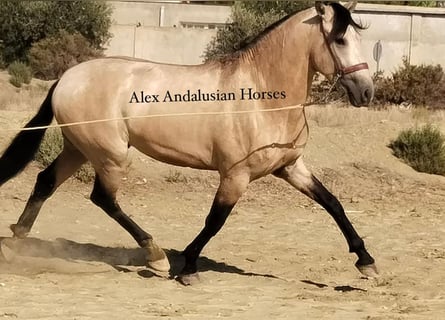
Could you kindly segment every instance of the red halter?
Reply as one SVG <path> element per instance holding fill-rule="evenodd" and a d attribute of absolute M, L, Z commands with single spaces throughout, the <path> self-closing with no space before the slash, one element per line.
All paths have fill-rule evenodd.
<path fill-rule="evenodd" d="M 343 68 L 340 68 L 338 72 L 339 72 L 340 76 L 346 75 L 357 71 L 369 69 L 368 65 L 366 62 L 362 62 L 364 63 L 361 63 Z"/>

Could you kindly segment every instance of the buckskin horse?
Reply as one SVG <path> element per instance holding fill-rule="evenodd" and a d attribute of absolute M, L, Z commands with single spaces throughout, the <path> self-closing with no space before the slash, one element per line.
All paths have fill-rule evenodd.
<path fill-rule="evenodd" d="M 147 250 L 147 266 L 160 271 L 169 271 L 170 265 L 164 251 L 155 243 L 153 238 L 124 213 L 116 199 L 116 194 L 128 164 L 129 147 L 133 147 L 153 158 L 173 165 L 219 171 L 220 183 L 203 229 L 184 251 L 185 265 L 177 278 L 184 284 L 190 284 L 197 276 L 197 260 L 202 249 L 222 227 L 230 213 L 250 182 L 270 174 L 282 179 L 324 207 L 335 220 L 346 239 L 350 251 L 358 256 L 356 267 L 367 276 L 377 276 L 374 260 L 365 247 L 364 242 L 353 228 L 338 200 L 306 168 L 301 158 L 308 136 L 307 125 L 302 104 L 306 102 L 314 73 L 319 72 L 332 79 L 335 75 L 346 89 L 350 102 L 355 106 L 368 105 L 373 95 L 373 85 L 367 65 L 360 56 L 360 25 L 352 19 L 351 12 L 356 3 L 341 4 L 316 2 L 315 7 L 286 17 L 270 26 L 240 50 L 226 57 L 194 66 L 163 64 L 143 60 L 120 57 L 103 58 L 82 63 L 70 69 L 53 85 L 38 112 L 27 124 L 28 128 L 48 125 L 54 116 L 59 124 L 77 124 L 63 127 L 64 148 L 55 161 L 38 175 L 34 189 L 17 223 L 10 226 L 14 236 L 22 239 L 28 234 L 45 200 L 86 161 L 92 162 L 96 175 L 91 200 L 130 233 L 139 245 Z M 45 127 L 34 131 L 20 131 L 0 158 L 0 185 L 20 172 L 34 157 L 45 131 Z M 86 123 L 101 119 L 111 119 L 103 122 Z M 219 115 L 208 115 L 210 111 Z"/>

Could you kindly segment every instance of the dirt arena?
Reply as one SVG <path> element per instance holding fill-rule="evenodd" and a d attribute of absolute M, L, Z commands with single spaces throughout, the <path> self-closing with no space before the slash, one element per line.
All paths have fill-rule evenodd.
<path fill-rule="evenodd" d="M 144 253 L 127 233 L 88 200 L 92 186 L 73 180 L 67 181 L 45 205 L 28 239 L 11 244 L 9 225 L 16 222 L 32 189 L 39 168 L 34 162 L 22 174 L 0 187 L 0 236 L 4 258 L 0 258 L 0 319 L 214 319 L 386 319 L 444 319 L 445 309 L 445 178 L 416 172 L 392 156 L 387 144 L 403 129 L 428 121 L 435 123 L 445 132 L 445 116 L 413 111 L 373 111 L 364 109 L 311 107 L 309 112 L 311 135 L 305 154 L 305 162 L 343 204 L 349 217 L 374 257 L 381 274 L 379 279 L 363 279 L 355 268 L 355 255 L 348 253 L 346 242 L 330 216 L 317 205 L 283 182 L 271 177 L 256 181 L 238 204 L 223 229 L 205 248 L 199 261 L 202 282 L 185 288 L 176 281 L 159 277 L 144 268 Z M 133 151 L 133 163 L 120 191 L 121 206 L 166 249 L 175 274 L 182 266 L 180 253 L 201 229 L 219 181 L 216 174 L 166 166 Z M 10 94 L 0 96 L 0 149 L 4 148 L 15 133 L 3 130 L 22 126 L 42 98 L 44 88 L 35 87 L 18 91 L 3 82 L 0 88 Z"/>

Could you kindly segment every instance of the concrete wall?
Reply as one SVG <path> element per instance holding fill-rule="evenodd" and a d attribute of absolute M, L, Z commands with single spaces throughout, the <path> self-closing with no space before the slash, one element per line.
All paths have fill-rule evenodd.
<path fill-rule="evenodd" d="M 194 5 L 175 3 L 171 3 L 172 1 L 107 1 L 114 7 L 113 18 L 118 25 L 134 25 L 138 23 L 144 26 L 169 27 L 180 26 L 182 22 L 218 23 L 222 24 L 226 23 L 230 14 L 230 6 Z"/>
<path fill-rule="evenodd" d="M 106 53 L 107 55 L 128 56 L 146 59 L 159 62 L 182 64 L 200 64 L 203 60 L 202 55 L 207 45 L 215 35 L 215 30 L 178 28 L 170 27 L 153 27 L 113 26 L 110 31 L 114 34 L 114 38 L 111 42 Z"/>
<path fill-rule="evenodd" d="M 228 21 L 230 14 L 230 7 L 224 6 L 189 5 L 185 4 L 145 1 L 110 1 L 114 8 L 114 24 L 111 31 L 115 36 L 110 43 L 107 54 L 133 56 L 161 62 L 187 64 L 196 64 L 202 62 L 202 55 L 206 46 L 216 33 L 216 28 Z M 387 73 L 393 71 L 400 65 L 403 56 L 407 56 L 413 64 L 425 63 L 430 64 L 442 64 L 445 68 L 445 8 L 425 8 L 371 4 L 359 4 L 354 15 L 355 19 L 370 27 L 363 32 L 362 41 L 363 52 L 372 72 L 376 70 L 377 65 L 373 58 L 373 48 L 379 40 L 382 46 L 382 54 L 379 68 Z M 210 28 L 188 28 L 182 26 L 207 26 Z"/>
<path fill-rule="evenodd" d="M 198 64 L 202 62 L 202 55 L 207 45 L 215 35 L 217 28 L 222 26 L 229 20 L 231 7 L 225 6 L 191 5 L 161 2 L 135 1 L 109 1 L 114 8 L 113 17 L 114 22 L 111 31 L 114 35 L 108 47 L 106 55 L 121 55 L 137 57 L 165 63 L 192 64 Z"/>
<path fill-rule="evenodd" d="M 445 67 L 445 9 L 441 8 L 429 8 L 367 4 L 358 4 L 354 17 L 357 21 L 361 21 L 370 27 L 363 32 L 362 41 L 363 52 L 372 70 L 375 71 L 377 64 L 373 58 L 373 49 L 378 40 L 382 47 L 382 54 L 379 69 L 383 70 L 387 73 L 395 70 L 401 63 L 402 57 L 406 56 L 412 64 L 440 64 Z"/>

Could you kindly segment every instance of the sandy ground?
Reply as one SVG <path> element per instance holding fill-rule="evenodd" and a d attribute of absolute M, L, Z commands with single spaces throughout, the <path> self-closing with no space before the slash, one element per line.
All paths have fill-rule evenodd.
<path fill-rule="evenodd" d="M 11 261 L 0 260 L 0 319 L 218 319 L 445 319 L 445 178 L 416 172 L 392 156 L 386 145 L 402 129 L 414 124 L 413 116 L 348 109 L 320 109 L 311 115 L 311 136 L 305 157 L 307 165 L 342 202 L 350 218 L 375 258 L 381 274 L 380 279 L 363 279 L 355 268 L 355 256 L 347 252 L 347 245 L 336 225 L 324 210 L 286 184 L 271 177 L 253 183 L 234 211 L 223 229 L 205 248 L 200 259 L 201 283 L 185 288 L 176 281 L 157 277 L 144 268 L 144 254 L 127 233 L 87 199 L 92 187 L 73 180 L 67 181 L 45 205 L 28 239 L 11 245 L 9 225 L 16 222 L 32 189 L 39 167 L 32 163 L 22 174 L 0 187 L 0 235 L 4 252 Z M 163 165 L 134 151 L 132 167 L 120 193 L 121 206 L 167 250 L 175 273 L 182 267 L 179 254 L 201 229 L 217 186 L 217 176 L 210 172 L 201 172 Z M 31 113 L 9 108 L 0 112 L 0 130 L 20 126 Z M 0 145 L 3 150 L 14 133 L 2 131 Z M 443 120 L 437 123 L 445 128 Z"/>

